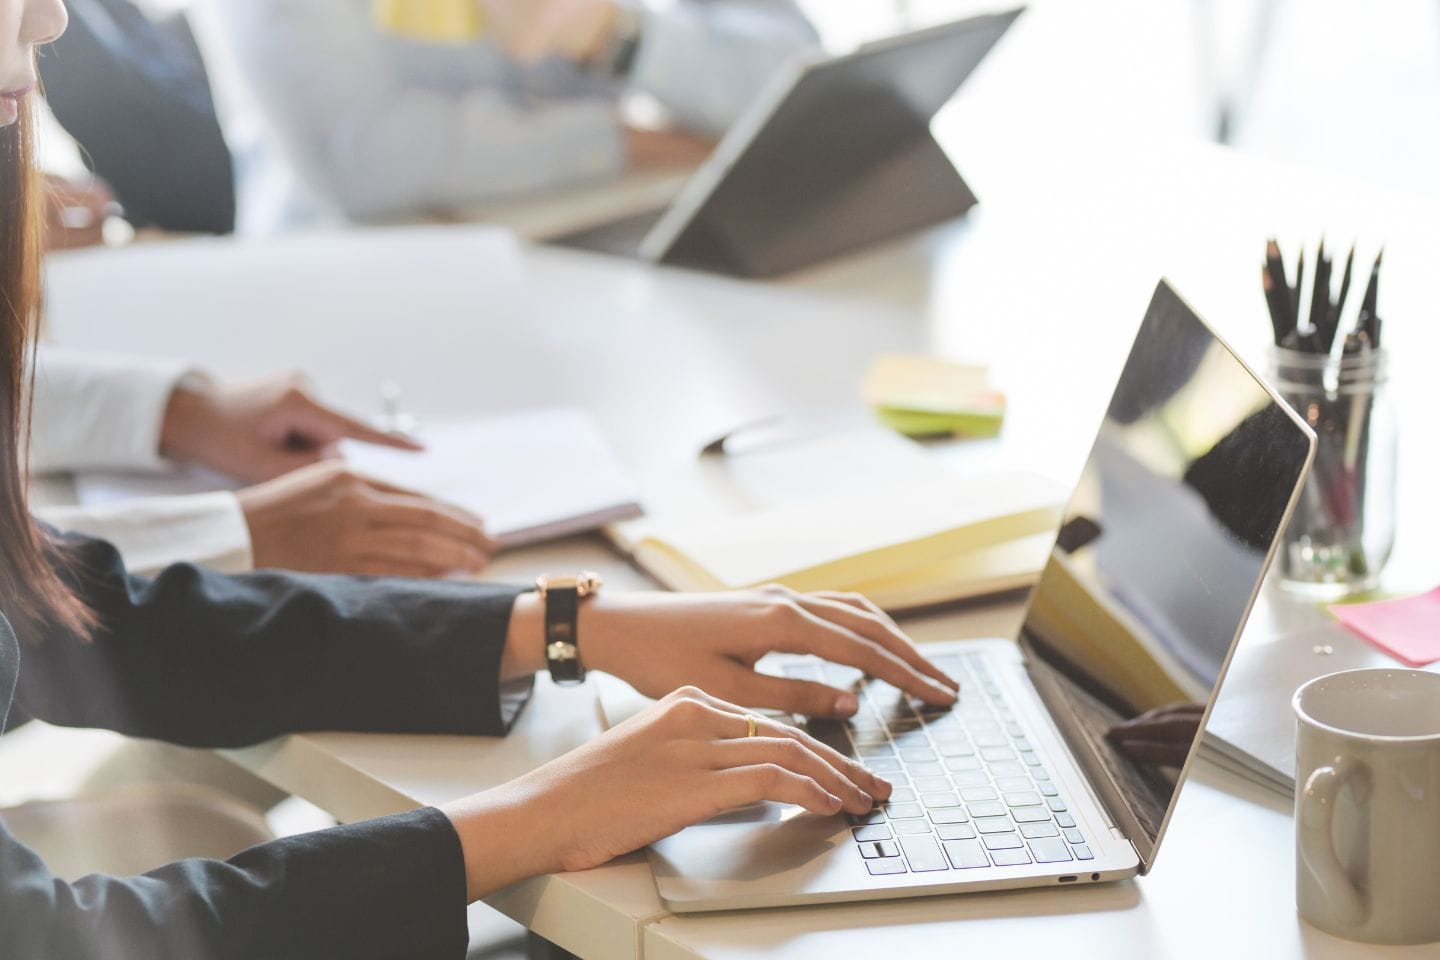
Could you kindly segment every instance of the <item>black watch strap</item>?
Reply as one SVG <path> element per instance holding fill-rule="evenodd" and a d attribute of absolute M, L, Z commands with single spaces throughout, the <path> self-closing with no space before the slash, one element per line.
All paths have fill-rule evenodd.
<path fill-rule="evenodd" d="M 545 592 L 545 656 L 550 675 L 556 684 L 573 685 L 584 681 L 585 671 L 580 659 L 578 645 L 578 621 L 579 589 L 573 586 L 551 586 Z"/>

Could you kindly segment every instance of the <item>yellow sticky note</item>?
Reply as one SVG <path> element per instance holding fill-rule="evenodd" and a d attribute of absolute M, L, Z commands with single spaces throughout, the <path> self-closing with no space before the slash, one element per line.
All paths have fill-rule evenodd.
<path fill-rule="evenodd" d="M 864 398 L 884 423 L 901 433 L 911 436 L 954 434 L 969 436 L 992 436 L 999 432 L 1005 409 L 1005 396 L 990 385 L 988 369 L 984 365 L 958 363 L 925 356 L 896 354 L 879 357 L 867 373 L 862 388 Z"/>
<path fill-rule="evenodd" d="M 374 0 L 374 19 L 377 25 L 385 31 L 410 38 L 433 42 L 464 43 L 478 38 L 484 31 L 484 18 L 477 0 Z"/>

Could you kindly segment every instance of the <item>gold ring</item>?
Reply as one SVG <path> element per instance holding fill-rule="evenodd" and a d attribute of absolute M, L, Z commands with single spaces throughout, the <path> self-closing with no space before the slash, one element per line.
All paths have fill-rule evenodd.
<path fill-rule="evenodd" d="M 757 733 L 757 718 L 752 714 L 746 714 L 745 718 L 747 722 L 747 729 L 746 738 L 754 738 Z"/>

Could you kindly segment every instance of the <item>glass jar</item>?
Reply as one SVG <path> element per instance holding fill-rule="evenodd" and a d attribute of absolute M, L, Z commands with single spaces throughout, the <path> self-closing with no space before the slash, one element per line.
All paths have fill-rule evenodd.
<path fill-rule="evenodd" d="M 1397 432 L 1396 412 L 1389 395 L 1387 357 L 1384 350 L 1356 349 L 1339 358 L 1275 347 L 1270 358 L 1274 387 L 1318 435 L 1314 464 L 1281 544 L 1278 560 L 1284 588 L 1318 599 L 1335 599 L 1375 589 L 1393 547 L 1395 531 Z"/>

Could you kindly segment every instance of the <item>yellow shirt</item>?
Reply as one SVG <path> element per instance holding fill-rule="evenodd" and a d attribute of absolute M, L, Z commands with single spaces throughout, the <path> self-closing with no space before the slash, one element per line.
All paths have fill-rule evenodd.
<path fill-rule="evenodd" d="M 435 42 L 462 43 L 472 41 L 484 33 L 484 19 L 478 0 L 374 0 L 374 20 L 382 30 L 416 39 Z"/>

